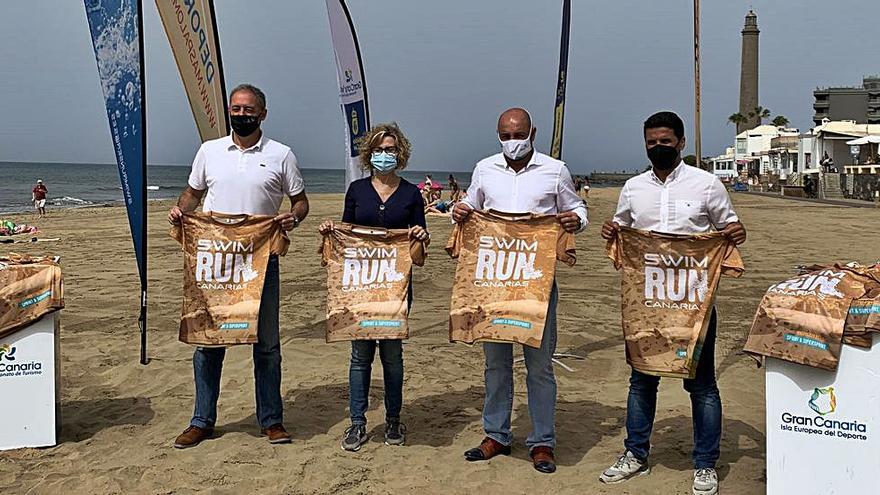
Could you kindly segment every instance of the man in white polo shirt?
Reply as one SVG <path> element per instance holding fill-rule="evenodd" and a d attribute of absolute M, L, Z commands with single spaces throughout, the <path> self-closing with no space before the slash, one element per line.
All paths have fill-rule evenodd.
<path fill-rule="evenodd" d="M 568 232 L 582 232 L 588 225 L 587 207 L 575 190 L 571 175 L 565 163 L 533 150 L 536 129 L 527 110 L 513 107 L 500 115 L 497 129 L 502 151 L 479 162 L 474 169 L 466 198 L 455 206 L 452 215 L 455 222 L 465 221 L 473 209 L 491 209 L 513 213 L 555 214 L 562 227 Z M 556 386 L 552 358 L 557 340 L 556 321 L 557 288 L 554 282 L 549 302 L 541 349 L 523 346 L 527 375 L 529 416 L 532 422 L 532 431 L 526 441 L 535 470 L 551 474 L 556 468 L 554 455 Z M 483 461 L 498 455 L 509 455 L 511 451 L 511 410 L 513 402 L 513 349 L 510 343 L 484 343 L 486 393 L 482 417 L 486 436 L 479 446 L 464 453 L 467 461 Z"/>
<path fill-rule="evenodd" d="M 205 142 L 197 152 L 187 186 L 168 216 L 170 223 L 178 223 L 183 212 L 195 211 L 204 196 L 203 210 L 229 214 L 276 215 L 275 219 L 286 232 L 294 228 L 308 215 L 309 205 L 296 158 L 290 148 L 265 136 L 259 128 L 267 114 L 265 94 L 250 84 L 241 84 L 230 93 L 229 115 L 233 132 L 230 136 Z M 289 443 L 291 439 L 282 423 L 283 404 L 280 391 L 281 377 L 281 353 L 279 334 L 279 268 L 277 256 L 271 256 L 268 264 L 258 320 L 258 343 L 253 346 L 257 417 L 263 434 L 273 443 Z M 213 434 L 225 348 L 196 348 L 193 359 L 196 393 L 194 414 L 189 426 L 175 441 L 175 448 L 185 448 L 195 446 Z M 292 206 L 288 212 L 277 214 L 285 197 L 289 197 Z"/>
<path fill-rule="evenodd" d="M 615 237 L 620 226 L 665 233 L 690 235 L 719 230 L 737 245 L 746 240 L 746 232 L 734 210 L 725 187 L 715 175 L 685 164 L 681 159 L 681 151 L 685 148 L 684 122 L 673 112 L 658 112 L 645 121 L 643 131 L 647 155 L 652 164 L 652 169 L 628 180 L 621 191 L 616 213 L 602 228 L 602 237 L 609 241 Z M 719 457 L 722 415 L 720 395 L 716 383 L 714 365 L 714 349 L 716 334 L 716 317 L 714 308 L 694 379 L 684 379 L 683 387 L 691 396 L 694 431 L 693 463 L 694 469 L 693 494 L 698 495 L 714 495 L 719 488 L 715 466 Z M 647 460 L 656 407 L 659 378 L 632 369 L 627 409 L 625 451 L 614 464 L 602 473 L 600 480 L 606 483 L 618 483 L 650 471 Z"/>

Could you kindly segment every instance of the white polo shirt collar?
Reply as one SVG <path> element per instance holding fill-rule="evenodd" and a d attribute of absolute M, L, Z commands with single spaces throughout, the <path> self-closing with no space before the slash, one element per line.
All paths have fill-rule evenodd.
<path fill-rule="evenodd" d="M 236 150 L 240 150 L 241 152 L 256 151 L 262 151 L 263 147 L 268 139 L 265 133 L 263 133 L 257 143 L 250 147 L 245 149 L 240 148 L 233 140 L 232 134 L 230 134 L 224 138 L 225 142 L 226 149 L 229 151 Z"/>

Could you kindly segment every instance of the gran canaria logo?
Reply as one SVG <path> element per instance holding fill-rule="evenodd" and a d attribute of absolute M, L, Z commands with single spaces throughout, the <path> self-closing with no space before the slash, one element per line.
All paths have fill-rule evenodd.
<path fill-rule="evenodd" d="M 9 344 L 0 344 L 0 378 L 9 377 L 15 377 L 29 375 L 38 375 L 42 374 L 42 362 L 38 361 L 33 361 L 17 362 L 16 347 Z"/>
<path fill-rule="evenodd" d="M 16 348 L 8 344 L 0 345 L 0 361 L 6 360 L 9 361 L 14 361 L 15 359 L 14 355 L 16 350 Z"/>
<path fill-rule="evenodd" d="M 836 398 L 833 387 L 829 387 L 825 388 L 815 388 L 808 403 L 809 407 L 814 411 L 822 416 L 833 413 L 836 409 Z"/>
<path fill-rule="evenodd" d="M 833 386 L 825 388 L 814 388 L 807 403 L 810 409 L 816 413 L 814 417 L 796 415 L 786 411 L 781 414 L 782 422 L 780 426 L 783 431 L 791 431 L 811 435 L 833 437 L 855 440 L 868 440 L 868 425 L 861 421 L 850 418 L 842 419 L 831 419 L 830 415 L 837 410 L 837 398 Z"/>

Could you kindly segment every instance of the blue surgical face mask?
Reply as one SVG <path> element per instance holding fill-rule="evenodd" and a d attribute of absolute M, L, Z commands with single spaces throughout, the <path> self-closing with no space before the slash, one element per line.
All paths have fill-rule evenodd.
<path fill-rule="evenodd" d="M 397 167 L 397 159 L 395 155 L 385 152 L 379 152 L 377 153 L 373 153 L 371 157 L 371 164 L 378 174 L 383 175 L 393 172 Z"/>

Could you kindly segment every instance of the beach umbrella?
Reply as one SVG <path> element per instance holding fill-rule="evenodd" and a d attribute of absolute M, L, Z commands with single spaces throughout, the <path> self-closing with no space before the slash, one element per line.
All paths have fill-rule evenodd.
<path fill-rule="evenodd" d="M 880 135 L 869 135 L 857 139 L 851 140 L 846 142 L 847 145 L 855 145 L 876 144 L 880 144 Z"/>
<path fill-rule="evenodd" d="M 443 185 L 438 182 L 432 182 L 431 189 L 434 190 L 443 190 Z M 423 181 L 418 184 L 418 186 L 419 190 L 423 190 L 425 189 L 425 185 L 424 181 Z"/>
<path fill-rule="evenodd" d="M 870 147 L 871 144 L 880 144 L 880 135 L 868 135 L 863 137 L 852 140 L 846 142 L 847 145 L 856 146 L 869 145 L 869 159 L 868 163 L 871 163 L 871 157 L 874 156 L 871 152 Z"/>

